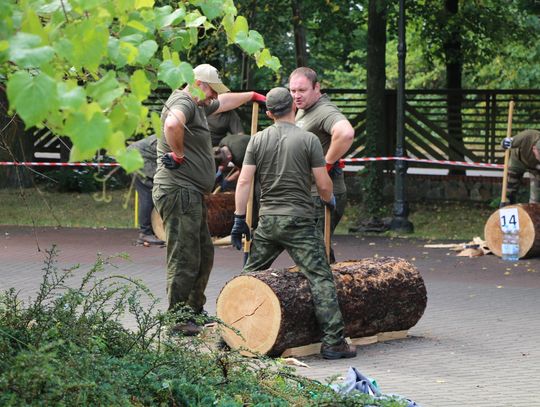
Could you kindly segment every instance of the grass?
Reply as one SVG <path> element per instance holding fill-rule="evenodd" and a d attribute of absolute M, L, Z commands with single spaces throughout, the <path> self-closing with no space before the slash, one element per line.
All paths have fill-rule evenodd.
<path fill-rule="evenodd" d="M 107 191 L 106 195 L 111 201 L 104 201 L 101 193 L 71 193 L 45 192 L 30 188 L 25 190 L 7 189 L 0 191 L 0 199 L 2 206 L 0 213 L 0 225 L 50 226 L 108 228 L 134 228 L 134 200 L 133 191 L 126 207 L 127 189 Z M 411 203 L 409 219 L 414 224 L 414 233 L 400 235 L 393 232 L 384 232 L 389 236 L 400 236 L 436 240 L 454 240 L 469 241 L 476 236 L 483 237 L 484 225 L 488 218 L 495 210 L 486 204 L 463 202 L 426 202 L 422 203 Z M 362 220 L 363 208 L 357 205 L 349 205 L 337 231 L 338 234 L 347 234 L 349 227 L 356 225 L 358 221 Z M 392 217 L 392 203 L 385 207 L 384 216 Z"/>
<path fill-rule="evenodd" d="M 410 234 L 400 234 L 390 231 L 378 235 L 409 237 L 434 240 L 459 240 L 468 242 L 476 236 L 483 237 L 485 224 L 488 218 L 496 210 L 486 204 L 466 202 L 434 201 L 435 202 L 410 203 L 410 213 L 408 217 L 414 227 L 414 232 Z M 337 233 L 346 234 L 350 226 L 355 226 L 358 222 L 364 220 L 361 214 L 365 213 L 360 206 L 349 205 L 342 221 L 338 228 Z M 384 217 L 392 217 L 392 204 L 387 204 L 384 210 Z"/>
<path fill-rule="evenodd" d="M 106 191 L 105 200 L 101 192 L 95 193 L 72 193 L 46 192 L 32 188 L 22 190 L 16 189 L 7 189 L 0 191 L 0 200 L 2 204 L 2 211 L 0 211 L 0 225 L 81 227 L 104 228 L 134 228 L 134 193 L 132 192 L 127 206 L 125 206 L 126 196 L 129 189 Z"/>

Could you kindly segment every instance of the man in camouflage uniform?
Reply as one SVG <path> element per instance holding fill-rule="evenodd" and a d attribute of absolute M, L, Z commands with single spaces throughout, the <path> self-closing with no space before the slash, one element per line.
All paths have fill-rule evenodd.
<path fill-rule="evenodd" d="M 194 69 L 195 83 L 173 92 L 166 102 L 161 115 L 163 130 L 163 137 L 159 139 L 157 147 L 158 167 L 154 179 L 153 198 L 155 206 L 163 221 L 166 234 L 167 252 L 167 291 L 170 311 L 187 304 L 195 313 L 201 313 L 206 300 L 204 293 L 213 264 L 214 250 L 207 224 L 207 211 L 203 195 L 210 192 L 214 184 L 215 168 L 210 135 L 206 117 L 211 114 L 233 109 L 250 100 L 262 101 L 265 97 L 254 92 L 228 93 L 229 89 L 222 83 L 216 68 L 207 64 L 201 64 Z M 200 327 L 193 321 L 176 325 L 173 329 L 186 335 L 195 335 L 200 332 Z M 195 87 L 204 93 L 202 98 L 193 95 L 190 90 Z"/>
<path fill-rule="evenodd" d="M 308 281 L 311 289 L 316 316 L 323 333 L 321 352 L 326 359 L 348 358 L 356 356 L 356 350 L 344 340 L 344 324 L 338 301 L 332 273 L 326 258 L 322 236 L 316 228 L 310 190 L 312 175 L 323 203 L 331 207 L 335 206 L 335 199 L 332 192 L 332 183 L 326 169 L 321 145 L 316 136 L 295 126 L 292 96 L 286 88 L 274 88 L 267 95 L 267 115 L 275 121 L 273 125 L 251 137 L 246 153 L 235 195 L 236 203 L 235 222 L 231 232 L 231 240 L 236 249 L 242 249 L 242 235 L 250 235 L 245 220 L 245 216 L 251 181 L 256 176 L 261 188 L 259 224 L 255 231 L 249 255 L 244 268 L 246 272 L 267 269 L 283 250 L 287 251 Z"/>
<path fill-rule="evenodd" d="M 298 111 L 296 115 L 296 125 L 307 131 L 314 133 L 319 139 L 322 145 L 326 163 L 326 168 L 333 182 L 334 193 L 337 204 L 331 215 L 331 231 L 332 235 L 344 213 L 347 201 L 347 197 L 343 171 L 343 165 L 340 159 L 344 156 L 351 146 L 354 138 L 354 129 L 350 123 L 326 94 L 322 94 L 316 72 L 306 67 L 300 67 L 293 71 L 289 78 L 289 87 Z M 316 215 L 318 227 L 322 234 L 324 227 L 324 206 L 317 195 L 316 187 L 312 186 L 312 197 L 316 210 Z M 331 249 L 330 263 L 336 262 L 333 250 Z"/>
<path fill-rule="evenodd" d="M 507 196 L 506 194 L 507 203 L 512 204 L 516 203 L 517 199 L 517 193 L 522 179 L 525 172 L 529 173 L 531 177 L 530 184 L 530 203 L 540 203 L 540 131 L 534 130 L 524 130 L 512 138 L 505 138 L 502 143 L 504 149 L 510 148 L 510 159 L 508 173 Z"/>
<path fill-rule="evenodd" d="M 207 119 L 212 139 L 212 146 L 215 147 L 219 145 L 221 140 L 229 134 L 244 134 L 244 129 L 239 116 L 235 110 L 209 115 Z"/>
<path fill-rule="evenodd" d="M 157 155 L 156 149 L 157 143 L 157 136 L 151 135 L 135 142 L 127 146 L 128 150 L 135 149 L 139 151 L 143 159 L 144 165 L 141 174 L 135 175 L 135 188 L 138 194 L 138 210 L 139 232 L 137 243 L 147 245 L 161 245 L 166 243 L 156 237 L 152 228 L 151 218 L 151 214 L 154 207 L 152 198 L 153 180 L 157 165 L 156 159 Z"/>

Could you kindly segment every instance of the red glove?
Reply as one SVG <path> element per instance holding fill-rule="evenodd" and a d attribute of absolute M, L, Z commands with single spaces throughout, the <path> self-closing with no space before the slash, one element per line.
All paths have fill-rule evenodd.
<path fill-rule="evenodd" d="M 326 163 L 326 168 L 327 172 L 331 172 L 329 171 L 333 168 L 338 168 L 342 169 L 346 166 L 345 165 L 342 159 L 339 159 L 339 160 L 332 164 L 328 163 Z"/>
<path fill-rule="evenodd" d="M 266 97 L 263 95 L 256 92 L 253 92 L 253 94 L 251 100 L 257 102 L 261 103 L 266 103 Z"/>

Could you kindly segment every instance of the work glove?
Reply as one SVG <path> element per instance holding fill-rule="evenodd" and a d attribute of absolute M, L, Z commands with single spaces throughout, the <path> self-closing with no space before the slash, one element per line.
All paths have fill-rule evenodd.
<path fill-rule="evenodd" d="M 231 242 L 233 246 L 238 250 L 242 250 L 242 238 L 244 234 L 246 236 L 246 240 L 250 240 L 251 237 L 249 228 L 245 220 L 247 215 L 238 215 L 234 214 L 234 223 L 231 232 Z"/>
<path fill-rule="evenodd" d="M 502 140 L 501 144 L 502 148 L 506 150 L 512 147 L 512 142 L 514 140 L 510 137 L 506 137 Z"/>
<path fill-rule="evenodd" d="M 256 92 L 253 92 L 253 94 L 251 100 L 260 103 L 266 103 L 266 97 L 263 95 Z"/>
<path fill-rule="evenodd" d="M 169 152 L 171 153 L 166 153 L 161 157 L 161 161 L 165 168 L 170 169 L 176 169 L 180 167 L 183 163 L 185 161 L 185 157 L 183 156 L 179 157 L 173 152 Z"/>
<path fill-rule="evenodd" d="M 326 169 L 330 177 L 333 178 L 342 174 L 343 173 L 343 169 L 345 166 L 343 160 L 340 159 L 332 164 L 326 163 Z"/>
<path fill-rule="evenodd" d="M 334 194 L 332 193 L 331 197 L 329 201 L 326 201 L 321 198 L 321 200 L 325 206 L 326 206 L 332 211 L 334 211 L 336 207 L 336 199 Z"/>

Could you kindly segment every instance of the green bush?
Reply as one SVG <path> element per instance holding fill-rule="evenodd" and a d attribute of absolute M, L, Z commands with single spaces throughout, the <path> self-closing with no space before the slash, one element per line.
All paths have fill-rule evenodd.
<path fill-rule="evenodd" d="M 157 301 L 143 285 L 126 277 L 101 274 L 110 260 L 100 258 L 76 286 L 72 279 L 79 267 L 60 272 L 56 266 L 57 250 L 53 247 L 48 253 L 41 287 L 33 300 L 25 305 L 13 288 L 0 295 L 0 406 L 36 405 L 77 406 L 95 405 L 136 406 L 166 405 L 171 406 L 245 406 L 249 405 L 280 406 L 361 406 L 367 404 L 375 406 L 399 406 L 396 400 L 374 400 L 366 395 L 340 396 L 329 387 L 296 375 L 290 368 L 268 358 L 244 358 L 239 353 L 211 346 L 201 338 L 174 337 L 167 334 L 167 328 L 172 322 L 194 317 L 187 309 L 172 313 L 157 310 Z M 126 317 L 135 322 L 136 329 L 130 330 L 125 327 Z M 150 306 L 142 306 L 143 295 L 150 302 Z M 213 318 L 205 317 L 206 322 Z"/>

